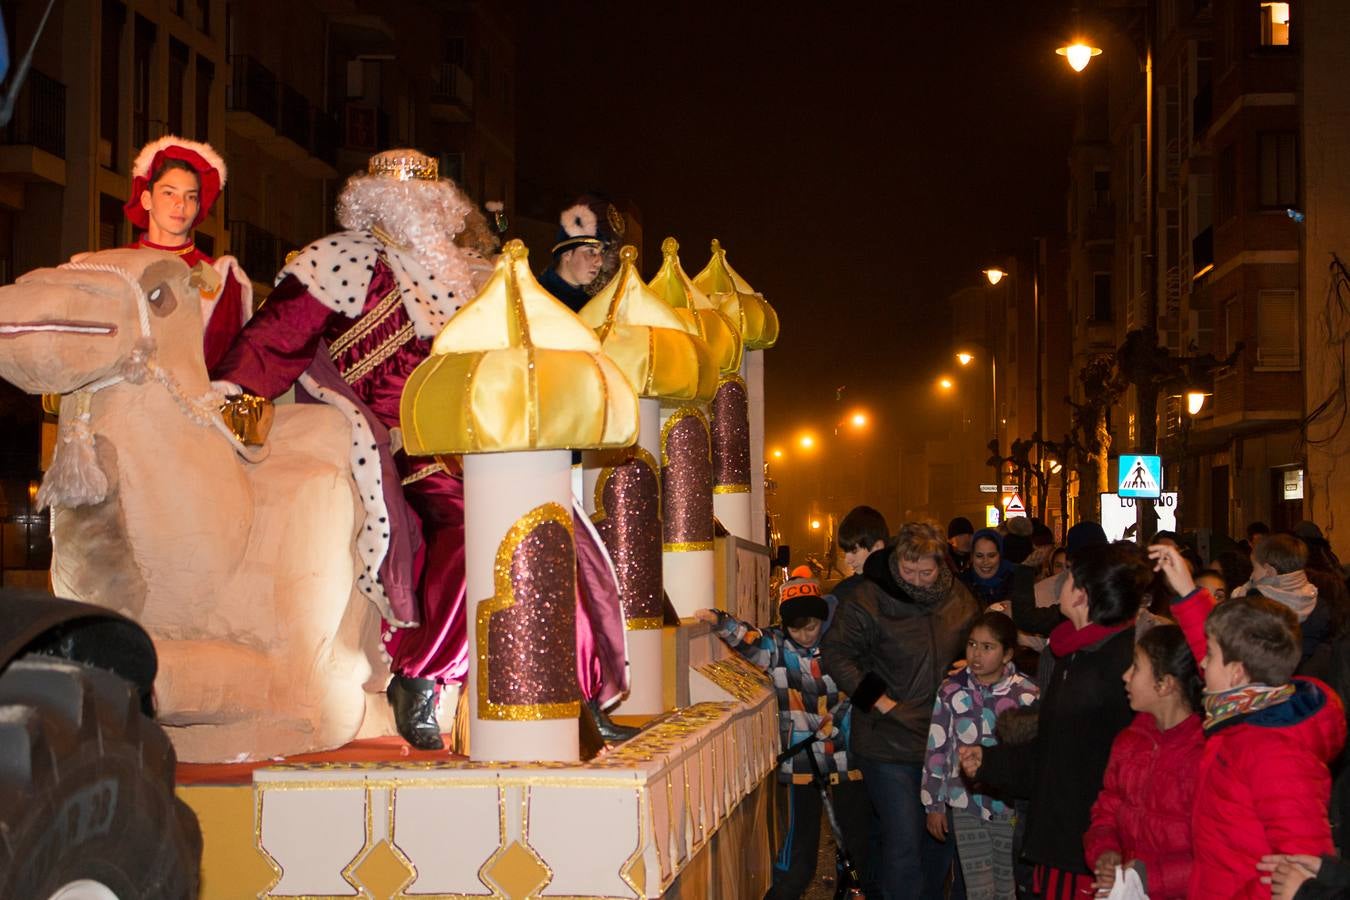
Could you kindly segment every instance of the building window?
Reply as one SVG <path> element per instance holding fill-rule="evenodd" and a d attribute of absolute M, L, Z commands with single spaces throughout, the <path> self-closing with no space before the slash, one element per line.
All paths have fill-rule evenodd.
<path fill-rule="evenodd" d="M 119 84 L 122 33 L 125 21 L 125 9 L 118 0 L 104 0 L 102 8 L 99 75 L 100 129 L 98 148 L 99 165 L 112 170 L 117 169 L 121 118 Z"/>
<path fill-rule="evenodd" d="M 1099 272 L 1093 274 L 1093 298 L 1092 317 L 1093 321 L 1107 322 L 1112 320 L 1112 275 L 1108 272 L 1104 273 Z"/>
<path fill-rule="evenodd" d="M 1238 194 L 1236 152 L 1235 145 L 1230 144 L 1219 151 L 1214 183 L 1214 218 L 1216 223 L 1223 223 L 1238 213 Z"/>
<path fill-rule="evenodd" d="M 1257 345 L 1257 365 L 1267 367 L 1298 368 L 1300 358 L 1297 291 L 1292 290 L 1263 290 L 1258 292 Z"/>
<path fill-rule="evenodd" d="M 1242 317 L 1242 307 L 1240 297 L 1234 296 L 1227 300 L 1223 307 L 1224 313 L 1225 357 L 1230 356 L 1235 352 L 1238 343 L 1242 342 L 1243 338 Z"/>
<path fill-rule="evenodd" d="M 214 66 L 208 59 L 198 56 L 196 67 L 195 100 L 195 131 L 198 140 L 205 142 L 210 140 L 211 97 L 214 79 Z"/>
<path fill-rule="evenodd" d="M 1264 133 L 1260 135 L 1260 201 L 1262 206 L 1268 208 L 1285 208 L 1297 205 L 1297 166 L 1295 133 L 1290 132 Z"/>
<path fill-rule="evenodd" d="M 152 56 L 156 37 L 156 28 L 152 23 L 140 16 L 136 16 L 135 23 L 133 66 L 133 140 L 137 148 L 144 146 L 151 138 L 150 116 Z"/>
<path fill-rule="evenodd" d="M 1111 203 L 1111 192 L 1110 171 L 1106 169 L 1094 169 L 1093 176 L 1093 208 L 1098 210 L 1108 208 Z"/>
<path fill-rule="evenodd" d="M 186 84 L 189 62 L 188 46 L 171 37 L 169 51 L 168 96 L 167 122 L 169 134 L 182 135 L 184 131 Z"/>
<path fill-rule="evenodd" d="M 1260 0 L 1260 44 L 1265 47 L 1276 46 L 1288 46 L 1290 42 L 1290 2 L 1271 2 Z"/>
<path fill-rule="evenodd" d="M 118 199 L 105 194 L 99 194 L 99 219 L 98 250 L 112 249 L 122 246 L 126 243 L 122 238 L 121 232 L 125 218 L 123 210 L 123 203 Z"/>
<path fill-rule="evenodd" d="M 210 6 L 210 0 L 193 0 L 190 11 L 192 16 L 191 23 L 195 29 L 206 35 L 210 35 L 211 31 L 210 24 L 211 13 Z"/>

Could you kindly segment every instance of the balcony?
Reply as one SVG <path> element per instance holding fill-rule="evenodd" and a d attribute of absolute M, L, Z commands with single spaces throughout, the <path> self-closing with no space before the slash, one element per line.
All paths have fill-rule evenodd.
<path fill-rule="evenodd" d="M 294 144 L 299 152 L 297 155 L 305 153 L 312 145 L 311 106 L 305 96 L 291 86 L 282 84 L 280 94 L 280 112 L 278 130 L 279 135 Z"/>
<path fill-rule="evenodd" d="M 18 95 L 12 118 L 3 133 L 3 144 L 0 148 L 0 174 L 16 175 L 24 180 L 41 181 L 62 185 L 66 183 L 65 155 L 66 151 L 66 89 L 63 84 L 35 69 L 30 69 L 28 77 Z"/>
<path fill-rule="evenodd" d="M 227 97 L 227 121 L 242 135 L 255 139 L 265 139 L 274 133 L 278 123 L 278 80 L 272 72 L 253 58 L 245 55 L 235 55 L 231 57 L 232 78 Z"/>
<path fill-rule="evenodd" d="M 229 222 L 231 251 L 252 280 L 270 285 L 273 275 L 281 269 L 282 245 L 280 238 L 263 229 L 244 220 L 234 219 Z"/>
<path fill-rule="evenodd" d="M 460 66 L 449 63 L 434 65 L 432 71 L 430 101 L 430 112 L 432 117 L 441 121 L 457 123 L 465 123 L 472 120 L 474 99 L 472 80 Z"/>
<path fill-rule="evenodd" d="M 1196 425 L 1198 430 L 1221 431 L 1230 435 L 1283 423 L 1297 422 L 1302 416 L 1303 379 L 1301 371 L 1254 371 L 1244 357 L 1235 365 L 1215 374 L 1212 418 Z"/>

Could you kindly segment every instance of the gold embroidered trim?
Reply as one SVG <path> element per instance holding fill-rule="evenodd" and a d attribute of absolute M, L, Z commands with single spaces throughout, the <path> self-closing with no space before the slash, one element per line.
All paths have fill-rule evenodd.
<path fill-rule="evenodd" d="M 396 309 L 401 298 L 400 290 L 396 286 L 374 307 L 366 313 L 345 333 L 329 346 L 329 354 L 335 359 L 357 341 L 362 339 L 386 319 L 391 312 Z"/>
<path fill-rule="evenodd" d="M 412 322 L 408 322 L 401 328 L 373 350 L 370 354 L 363 358 L 355 365 L 343 373 L 344 380 L 349 384 L 354 384 L 367 375 L 377 366 L 384 362 L 414 337 L 414 326 Z"/>
<path fill-rule="evenodd" d="M 417 482 L 440 472 L 448 472 L 444 464 L 437 460 L 431 464 L 423 467 L 401 480 L 400 485 L 406 486 Z"/>

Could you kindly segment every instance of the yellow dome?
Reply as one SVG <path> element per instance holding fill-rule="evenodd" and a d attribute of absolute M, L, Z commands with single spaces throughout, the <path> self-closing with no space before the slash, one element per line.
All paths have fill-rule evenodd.
<path fill-rule="evenodd" d="M 635 265 L 636 249 L 625 245 L 620 252 L 620 267 L 611 281 L 580 310 L 579 317 L 599 334 L 605 352 L 616 362 L 640 395 L 674 401 L 710 402 L 716 390 L 718 370 L 710 347 L 690 321 L 668 306 L 642 281 Z"/>
<path fill-rule="evenodd" d="M 755 292 L 727 261 L 725 251 L 716 238 L 711 243 L 712 255 L 707 265 L 693 280 L 694 284 L 707 295 L 737 326 L 747 349 L 768 349 L 776 343 L 779 333 L 779 322 L 776 312 L 760 293 Z"/>
<path fill-rule="evenodd" d="M 716 304 L 694 284 L 682 267 L 678 255 L 678 243 L 674 238 L 668 237 L 662 243 L 663 263 L 648 286 L 668 305 L 674 309 L 710 346 L 720 374 L 731 374 L 739 371 L 744 343 L 733 320 L 718 309 Z"/>
<path fill-rule="evenodd" d="M 638 412 L 636 393 L 616 363 L 603 353 L 598 336 L 538 283 L 528 269 L 526 247 L 518 240 L 508 242 L 480 293 L 450 320 L 433 342 L 431 354 L 412 373 L 402 393 L 400 416 L 405 448 L 410 455 L 451 454 L 554 449 L 589 449 L 630 446 L 637 438 Z"/>

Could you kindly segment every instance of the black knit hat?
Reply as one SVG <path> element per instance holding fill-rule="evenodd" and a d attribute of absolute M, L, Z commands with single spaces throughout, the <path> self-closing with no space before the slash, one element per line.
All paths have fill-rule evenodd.
<path fill-rule="evenodd" d="M 810 568 L 804 566 L 800 566 L 793 570 L 789 579 L 779 589 L 779 608 L 780 620 L 785 626 L 796 627 L 795 623 L 809 617 L 824 621 L 828 616 L 828 606 L 821 595 L 819 583 L 812 577 Z"/>

